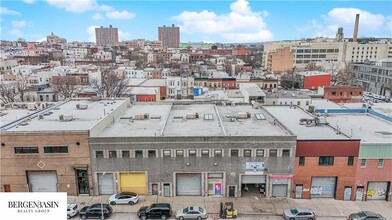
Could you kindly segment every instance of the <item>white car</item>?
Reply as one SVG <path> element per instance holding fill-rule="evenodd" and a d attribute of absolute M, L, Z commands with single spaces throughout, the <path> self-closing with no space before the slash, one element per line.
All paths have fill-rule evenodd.
<path fill-rule="evenodd" d="M 195 206 L 191 206 L 183 209 L 178 210 L 175 215 L 175 218 L 180 220 L 189 219 L 196 219 L 198 220 L 205 219 L 208 217 L 206 209 L 199 207 Z"/>
<path fill-rule="evenodd" d="M 123 204 L 127 204 L 132 205 L 136 203 L 137 203 L 139 198 L 137 193 L 129 192 L 122 192 L 120 193 L 111 195 L 108 200 L 108 202 L 110 205 Z"/>
<path fill-rule="evenodd" d="M 69 219 L 75 216 L 79 213 L 78 206 L 75 204 L 67 204 L 67 218 Z"/>

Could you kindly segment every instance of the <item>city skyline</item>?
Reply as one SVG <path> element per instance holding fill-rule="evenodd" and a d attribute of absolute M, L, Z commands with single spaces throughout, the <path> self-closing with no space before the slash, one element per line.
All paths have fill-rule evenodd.
<path fill-rule="evenodd" d="M 334 37 L 339 27 L 343 27 L 346 39 L 352 37 L 354 26 L 355 14 L 360 14 L 359 30 L 358 37 L 392 37 L 392 4 L 388 1 L 367 2 L 363 1 L 333 1 L 329 2 L 317 1 L 248 1 L 244 0 L 228 1 L 126 1 L 106 1 L 88 0 L 70 1 L 48 0 L 43 1 L 29 0 L 2 1 L 1 10 L 1 40 L 15 40 L 22 37 L 28 41 L 43 41 L 52 32 L 58 36 L 65 38 L 69 41 L 86 41 L 95 42 L 95 27 L 112 25 L 119 30 L 119 41 L 143 38 L 149 40 L 158 40 L 157 27 L 175 25 L 180 27 L 181 42 L 209 42 L 236 43 L 259 42 L 319 37 Z"/>

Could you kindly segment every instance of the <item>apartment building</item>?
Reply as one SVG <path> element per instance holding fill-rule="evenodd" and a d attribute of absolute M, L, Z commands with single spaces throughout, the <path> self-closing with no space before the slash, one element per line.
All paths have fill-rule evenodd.
<path fill-rule="evenodd" d="M 193 95 L 194 79 L 193 77 L 167 77 L 166 82 L 167 95 L 167 99 L 179 99 L 177 100 L 184 99 L 193 99 Z"/>
<path fill-rule="evenodd" d="M 118 28 L 113 28 L 110 24 L 107 28 L 102 26 L 98 28 L 95 28 L 96 44 L 99 45 L 109 45 L 114 46 L 118 45 L 119 41 L 118 34 Z"/>
<path fill-rule="evenodd" d="M 177 48 L 179 47 L 180 39 L 180 27 L 175 27 L 174 24 L 170 27 L 166 27 L 165 25 L 162 27 L 158 27 L 158 37 L 159 41 L 161 41 L 163 46 L 175 48 Z"/>
<path fill-rule="evenodd" d="M 291 52 L 290 47 L 287 47 L 283 48 L 279 48 L 274 51 L 269 52 L 267 56 L 268 56 L 267 65 L 267 71 L 273 73 L 275 73 L 288 72 L 293 70 L 293 60 L 294 56 Z"/>

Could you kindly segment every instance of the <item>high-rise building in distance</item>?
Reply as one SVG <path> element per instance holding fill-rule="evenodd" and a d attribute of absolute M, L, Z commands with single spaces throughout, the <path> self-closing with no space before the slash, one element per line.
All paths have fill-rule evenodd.
<path fill-rule="evenodd" d="M 161 41 L 163 46 L 165 46 L 173 48 L 177 48 L 179 47 L 180 39 L 180 29 L 179 27 L 175 27 L 174 24 L 170 27 L 166 27 L 165 25 L 162 27 L 158 27 L 158 35 L 159 41 Z"/>
<path fill-rule="evenodd" d="M 115 46 L 113 45 L 118 45 L 119 40 L 118 39 L 118 28 L 113 28 L 110 24 L 108 28 L 104 28 L 102 25 L 100 28 L 95 28 L 96 42 L 97 45 L 110 45 Z"/>

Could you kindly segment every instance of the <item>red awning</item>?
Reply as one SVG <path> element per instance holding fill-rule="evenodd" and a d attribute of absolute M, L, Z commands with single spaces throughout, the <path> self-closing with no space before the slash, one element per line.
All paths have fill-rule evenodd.
<path fill-rule="evenodd" d="M 271 178 L 289 178 L 289 179 L 294 177 L 291 175 L 276 175 L 272 174 L 268 176 Z"/>

